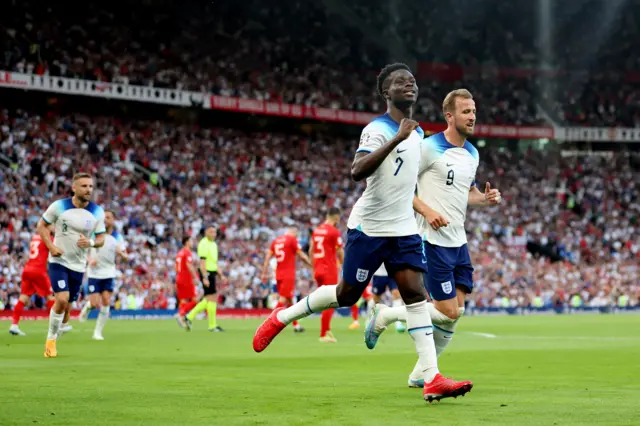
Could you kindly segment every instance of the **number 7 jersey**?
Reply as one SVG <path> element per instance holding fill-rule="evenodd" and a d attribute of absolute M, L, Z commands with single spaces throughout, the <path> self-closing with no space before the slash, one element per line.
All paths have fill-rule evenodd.
<path fill-rule="evenodd" d="M 374 173 L 366 179 L 367 186 L 363 194 L 354 205 L 348 221 L 348 228 L 358 230 L 369 236 L 382 237 L 397 237 L 419 234 L 413 210 L 413 199 L 417 182 L 421 155 L 421 142 L 425 133 L 418 127 L 409 137 L 398 145 L 385 159 Z M 376 118 L 363 129 L 357 152 L 373 152 L 395 136 L 399 128 L 399 124 L 386 114 Z"/>

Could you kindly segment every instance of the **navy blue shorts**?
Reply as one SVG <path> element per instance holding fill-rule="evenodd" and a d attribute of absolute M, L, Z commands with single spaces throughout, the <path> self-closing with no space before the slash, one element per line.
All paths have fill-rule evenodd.
<path fill-rule="evenodd" d="M 106 291 L 112 293 L 114 290 L 114 286 L 115 282 L 114 278 L 99 279 L 97 278 L 88 278 L 88 294 L 92 294 L 101 293 Z"/>
<path fill-rule="evenodd" d="M 387 288 L 391 291 L 398 289 L 396 282 L 390 277 L 386 276 L 378 276 L 374 275 L 372 281 L 372 291 L 376 296 L 380 296 L 384 294 Z"/>
<path fill-rule="evenodd" d="M 437 301 L 448 300 L 456 297 L 456 286 L 463 286 L 467 291 L 467 293 L 471 293 L 473 289 L 473 268 L 467 246 L 466 244 L 460 247 L 444 247 L 433 245 L 426 241 L 424 243 L 425 251 L 428 262 L 428 274 L 424 274 L 425 285 L 432 299 Z"/>
<path fill-rule="evenodd" d="M 345 283 L 353 287 L 364 289 L 368 284 L 373 273 L 384 263 L 386 268 L 390 275 L 397 271 L 409 269 L 426 272 L 426 259 L 421 238 L 417 235 L 398 237 L 371 237 L 356 229 L 349 229 L 348 231 L 342 275 Z"/>
<path fill-rule="evenodd" d="M 64 266 L 56 263 L 49 263 L 48 267 L 48 271 L 51 284 L 54 293 L 65 292 L 70 292 L 69 301 L 76 301 L 82 285 L 84 273 L 71 270 Z"/>

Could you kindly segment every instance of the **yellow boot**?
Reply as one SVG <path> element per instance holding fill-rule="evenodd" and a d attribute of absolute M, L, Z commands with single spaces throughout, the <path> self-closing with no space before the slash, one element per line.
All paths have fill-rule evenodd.
<path fill-rule="evenodd" d="M 54 339 L 49 339 L 46 341 L 45 348 L 44 357 L 47 358 L 53 358 L 57 357 L 56 340 Z"/>

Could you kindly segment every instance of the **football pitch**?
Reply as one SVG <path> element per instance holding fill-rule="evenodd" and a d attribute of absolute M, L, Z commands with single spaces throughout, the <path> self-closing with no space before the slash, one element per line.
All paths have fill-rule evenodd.
<path fill-rule="evenodd" d="M 421 390 L 407 388 L 405 381 L 416 360 L 410 336 L 388 330 L 372 352 L 365 348 L 361 330 L 347 330 L 348 319 L 334 319 L 333 329 L 338 344 L 318 343 L 319 317 L 303 320 L 308 332 L 298 335 L 288 328 L 261 355 L 253 352 L 251 342 L 258 320 L 222 320 L 226 333 L 208 333 L 205 321 L 198 321 L 190 334 L 179 328 L 174 321 L 110 321 L 105 328 L 105 342 L 91 341 L 92 321 L 83 324 L 73 321 L 74 330 L 58 341 L 58 359 L 43 359 L 46 321 L 25 321 L 20 325 L 29 336 L 17 339 L 6 332 L 9 322 L 0 322 L 0 422 L 1 426 L 42 424 L 49 425 L 386 425 L 640 425 L 640 315 L 576 315 L 572 316 L 464 317 L 450 346 L 440 359 L 440 369 L 446 375 L 474 381 L 473 391 L 463 398 L 449 399 L 430 405 L 422 401 Z"/>

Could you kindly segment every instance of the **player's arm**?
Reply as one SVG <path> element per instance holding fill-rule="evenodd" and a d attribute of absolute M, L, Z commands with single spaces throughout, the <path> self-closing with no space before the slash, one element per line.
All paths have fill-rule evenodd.
<path fill-rule="evenodd" d="M 54 245 L 50 237 L 49 224 L 42 218 L 38 221 L 36 230 L 39 235 L 52 256 L 57 257 L 63 254 L 62 250 Z"/>
<path fill-rule="evenodd" d="M 297 249 L 296 253 L 299 258 L 306 264 L 312 268 L 313 268 L 313 263 L 307 255 L 301 249 Z"/>
<path fill-rule="evenodd" d="M 197 271 L 193 262 L 187 262 L 187 267 L 192 276 L 194 281 L 197 281 L 198 277 L 197 276 Z"/>
<path fill-rule="evenodd" d="M 90 249 L 88 254 L 87 257 L 87 263 L 90 267 L 94 268 L 97 264 L 97 254 L 95 250 L 96 249 Z"/>
<path fill-rule="evenodd" d="M 311 262 L 311 267 L 314 268 L 315 268 L 314 263 L 315 265 L 314 258 L 314 243 L 313 234 L 310 239 L 309 244 L 308 256 Z"/>
<path fill-rule="evenodd" d="M 271 249 L 268 249 L 265 254 L 265 260 L 263 265 L 263 269 L 261 275 L 261 280 L 264 284 L 265 283 L 267 279 L 267 274 L 270 261 L 273 256 L 273 253 Z"/>
<path fill-rule="evenodd" d="M 336 253 L 338 261 L 338 265 L 337 265 L 339 270 L 342 269 L 342 265 L 344 264 L 344 248 L 341 246 L 339 246 Z"/>
<path fill-rule="evenodd" d="M 206 256 L 207 252 L 204 239 L 199 242 L 197 249 L 197 254 L 200 259 L 199 262 L 199 268 L 202 278 L 202 282 L 205 287 L 207 287 L 210 285 L 206 268 Z"/>
<path fill-rule="evenodd" d="M 413 203 L 413 207 L 414 211 L 423 216 L 434 230 L 437 230 L 441 227 L 445 227 L 450 223 L 447 219 L 438 212 L 431 208 L 423 201 L 419 199 L 419 197 L 414 195 Z"/>
<path fill-rule="evenodd" d="M 351 169 L 351 176 L 353 180 L 357 182 L 367 178 L 374 173 L 389 154 L 395 149 L 398 144 L 407 139 L 418 126 L 416 121 L 409 119 L 403 119 L 395 136 L 387 142 L 382 143 L 382 136 L 377 134 L 373 136 L 364 134 L 361 140 L 361 146 L 357 151 Z M 363 140 L 366 136 L 367 140 Z"/>
<path fill-rule="evenodd" d="M 103 246 L 105 242 L 106 229 L 104 221 L 104 212 L 101 208 L 97 216 L 97 220 L 93 232 L 94 238 L 90 239 L 83 235 L 81 235 L 77 243 L 77 247 L 85 249 L 93 247 L 98 248 Z"/>
<path fill-rule="evenodd" d="M 124 247 L 120 246 L 119 246 L 117 247 L 116 248 L 116 252 L 124 261 L 128 261 L 129 260 L 129 256 Z"/>
<path fill-rule="evenodd" d="M 497 189 L 491 189 L 490 183 L 488 181 L 486 184 L 484 194 L 479 190 L 475 184 L 470 188 L 468 200 L 468 205 L 478 206 L 482 206 L 495 205 L 501 203 L 501 192 Z"/>

